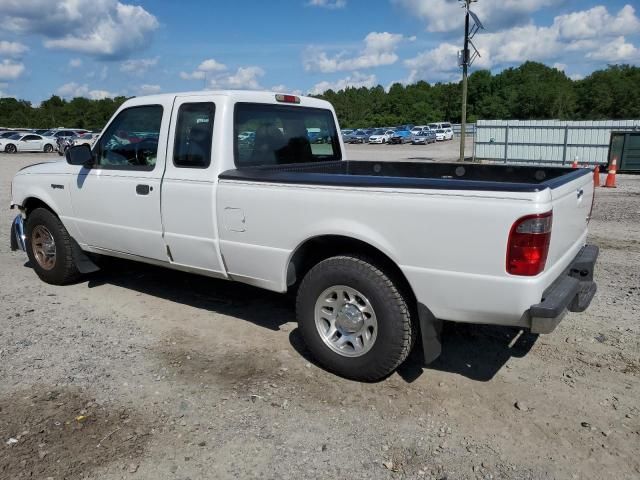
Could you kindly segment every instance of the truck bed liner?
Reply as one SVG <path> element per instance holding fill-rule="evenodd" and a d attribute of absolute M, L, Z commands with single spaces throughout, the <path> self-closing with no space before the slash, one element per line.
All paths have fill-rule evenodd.
<path fill-rule="evenodd" d="M 588 169 L 574 169 L 559 167 L 541 167 L 460 163 L 379 162 L 371 161 L 330 161 L 322 162 L 250 167 L 228 170 L 220 174 L 219 178 L 223 180 L 340 186 L 393 188 L 413 188 L 459 190 L 505 191 L 510 192 L 534 192 L 557 187 L 592 172 Z"/>

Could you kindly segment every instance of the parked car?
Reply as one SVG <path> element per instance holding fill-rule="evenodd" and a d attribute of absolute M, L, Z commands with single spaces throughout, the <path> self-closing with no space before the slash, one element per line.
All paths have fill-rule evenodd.
<path fill-rule="evenodd" d="M 411 132 L 408 130 L 398 130 L 393 133 L 388 143 L 391 144 L 400 144 L 407 143 L 411 142 Z"/>
<path fill-rule="evenodd" d="M 345 377 L 369 381 L 384 378 L 406 359 L 418 337 L 427 362 L 439 356 L 442 320 L 514 326 L 537 333 L 550 333 L 568 311 L 585 311 L 597 290 L 592 277 L 599 249 L 584 245 L 595 192 L 592 170 L 536 166 L 347 161 L 343 144 L 311 145 L 303 131 L 306 124 L 322 124 L 337 138 L 338 126 L 333 106 L 321 99 L 263 92 L 226 91 L 158 95 L 127 99 L 114 114 L 93 151 L 83 144 L 68 150 L 66 162 L 44 162 L 21 169 L 12 180 L 10 207 L 18 211 L 11 227 L 11 249 L 25 251 L 36 274 L 45 282 L 58 285 L 75 281 L 81 274 L 97 270 L 93 255 L 113 256 L 247 284 L 277 292 L 295 292 L 297 320 L 302 339 L 319 364 Z M 259 125 L 252 148 L 237 149 L 233 132 L 246 130 L 249 125 Z M 138 125 L 148 137 L 136 144 L 123 141 Z M 20 287 L 25 298 L 36 289 Z M 288 228 L 276 228 L 285 219 Z"/>
<path fill-rule="evenodd" d="M 369 135 L 366 130 L 359 129 L 355 131 L 349 136 L 348 144 L 349 143 L 356 144 L 361 144 L 368 143 L 369 139 Z"/>
<path fill-rule="evenodd" d="M 377 129 L 374 130 L 369 138 L 369 143 L 374 144 L 383 144 L 388 143 L 390 139 L 394 132 L 391 130 Z"/>
<path fill-rule="evenodd" d="M 55 147 L 55 143 L 52 139 L 46 138 L 40 135 L 29 133 L 16 133 L 14 135 L 0 139 L 0 150 L 7 153 L 26 152 L 39 152 L 52 153 Z"/>
<path fill-rule="evenodd" d="M 1 133 L 0 134 L 0 140 L 4 138 L 8 138 L 13 136 L 17 134 L 26 134 L 27 132 L 12 130 L 8 130 Z"/>
<path fill-rule="evenodd" d="M 92 148 L 95 142 L 100 134 L 98 133 L 85 133 L 71 138 L 71 143 L 73 146 L 82 145 L 86 145 Z"/>
<path fill-rule="evenodd" d="M 427 127 L 424 127 L 419 133 L 412 135 L 411 143 L 415 145 L 416 144 L 428 144 L 436 142 L 436 136 L 435 132 Z"/>
<path fill-rule="evenodd" d="M 454 136 L 453 129 L 450 127 L 445 127 L 447 128 L 443 128 L 445 135 L 445 140 L 452 140 Z"/>
<path fill-rule="evenodd" d="M 444 130 L 442 129 L 437 129 L 436 131 L 435 129 L 436 139 L 438 141 L 442 141 L 446 140 L 446 135 Z"/>
<path fill-rule="evenodd" d="M 44 134 L 50 130 L 51 129 L 35 129 L 33 132 L 33 133 L 44 136 Z"/>
<path fill-rule="evenodd" d="M 420 126 L 415 126 L 409 130 L 411 131 L 411 132 L 413 136 L 420 134 L 426 128 L 428 128 L 428 126 L 424 125 L 418 125 Z"/>

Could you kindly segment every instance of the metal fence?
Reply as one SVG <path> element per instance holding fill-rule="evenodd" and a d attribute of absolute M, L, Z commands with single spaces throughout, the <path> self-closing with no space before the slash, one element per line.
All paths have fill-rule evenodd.
<path fill-rule="evenodd" d="M 564 121 L 550 120 L 544 121 L 494 120 L 478 120 L 475 131 L 474 158 L 481 160 L 510 163 L 571 164 L 576 157 L 580 164 L 607 164 L 610 141 L 612 131 L 627 131 L 640 130 L 640 120 L 604 121 Z"/>
<path fill-rule="evenodd" d="M 475 136 L 476 132 L 476 124 L 472 123 L 467 123 L 466 125 L 465 132 L 465 136 L 467 137 L 471 136 Z M 460 137 L 461 128 L 461 124 L 452 124 L 452 128 L 454 133 L 454 136 L 459 137 Z"/>

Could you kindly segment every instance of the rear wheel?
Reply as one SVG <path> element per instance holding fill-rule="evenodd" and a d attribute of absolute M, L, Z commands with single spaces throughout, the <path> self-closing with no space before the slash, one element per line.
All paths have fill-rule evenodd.
<path fill-rule="evenodd" d="M 296 307 L 299 326 L 305 342 L 313 355 L 323 367 L 344 377 L 364 381 L 376 381 L 390 374 L 405 360 L 413 346 L 415 336 L 415 328 L 410 309 L 403 293 L 392 277 L 366 258 L 355 255 L 332 257 L 319 263 L 308 272 L 299 288 Z"/>
<path fill-rule="evenodd" d="M 69 283 L 77 279 L 80 274 L 74 262 L 72 250 L 72 240 L 66 229 L 57 216 L 45 208 L 38 208 L 29 214 L 26 224 L 27 248 L 27 254 L 35 272 L 45 282 L 56 285 L 61 285 Z"/>

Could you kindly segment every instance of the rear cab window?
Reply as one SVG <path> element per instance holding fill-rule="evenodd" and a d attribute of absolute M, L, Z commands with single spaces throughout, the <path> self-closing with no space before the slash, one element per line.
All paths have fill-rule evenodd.
<path fill-rule="evenodd" d="M 234 143 L 235 163 L 238 168 L 242 167 L 342 160 L 339 138 L 332 112 L 326 109 L 269 104 L 237 103 L 235 107 L 234 124 Z"/>

